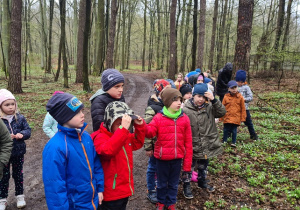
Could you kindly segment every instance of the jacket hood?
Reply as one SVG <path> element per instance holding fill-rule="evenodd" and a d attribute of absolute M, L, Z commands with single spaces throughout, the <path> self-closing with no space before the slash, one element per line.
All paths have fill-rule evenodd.
<path fill-rule="evenodd" d="M 228 63 L 227 62 L 223 68 L 223 73 L 230 74 L 232 73 L 233 68 L 233 64 L 229 62 Z"/>
<path fill-rule="evenodd" d="M 57 130 L 65 133 L 70 136 L 77 138 L 78 138 L 78 134 L 82 135 L 82 134 L 85 130 L 87 126 L 87 123 L 83 123 L 85 124 L 79 129 L 73 128 L 68 128 L 63 126 L 59 124 L 58 124 L 57 128 L 59 129 Z"/>
<path fill-rule="evenodd" d="M 100 95 L 102 95 L 106 93 L 103 89 L 101 89 L 97 90 L 97 91 L 89 100 L 91 101 L 95 98 Z"/>

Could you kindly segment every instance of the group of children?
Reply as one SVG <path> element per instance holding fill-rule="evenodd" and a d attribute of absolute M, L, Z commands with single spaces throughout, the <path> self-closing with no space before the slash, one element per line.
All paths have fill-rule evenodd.
<path fill-rule="evenodd" d="M 147 178 L 148 198 L 152 203 L 156 203 L 157 209 L 175 209 L 179 180 L 183 182 L 183 194 L 188 200 L 193 198 L 191 187 L 192 172 L 197 168 L 197 186 L 210 192 L 214 191 L 214 187 L 209 185 L 206 176 L 209 159 L 222 153 L 223 149 L 218 133 L 215 118 L 224 118 L 224 133 L 223 142 L 227 141 L 228 134 L 232 133 L 232 141 L 235 145 L 237 125 L 244 121 L 248 125 L 251 138 L 257 137 L 253 127 L 250 114 L 244 104 L 252 100 L 252 94 L 250 88 L 244 84 L 246 73 L 241 70 L 236 73 L 237 82 L 233 81 L 228 82 L 229 93 L 225 94 L 222 102 L 214 97 L 213 81 L 198 69 L 185 77 L 186 82 L 183 81 L 183 75 L 179 74 L 173 86 L 169 81 L 162 79 L 156 80 L 153 85 L 155 93 L 149 97 L 144 119 L 134 113 L 125 102 L 123 94 L 124 78 L 120 72 L 114 69 L 108 69 L 103 72 L 101 77 L 102 89 L 98 90 L 90 99 L 94 132 L 90 136 L 85 130 L 87 126 L 84 119 L 83 109 L 84 105 L 77 97 L 67 93 L 56 91 L 46 105 L 47 114 L 43 126 L 44 131 L 51 139 L 46 145 L 43 152 L 43 179 L 48 209 L 126 209 L 128 198 L 134 194 L 133 167 L 133 156 L 132 151 L 138 150 L 144 146 L 148 159 Z M 14 97 L 8 90 L 2 89 L 0 96 L 0 115 L 9 130 L 13 144 L 13 149 L 8 164 L 4 166 L 3 177 L 0 183 L 0 209 L 5 209 L 7 202 L 8 183 L 10 176 L 9 172 L 10 162 L 13 166 L 13 176 L 15 183 L 18 209 L 26 206 L 23 191 L 23 165 L 26 146 L 24 141 L 30 137 L 30 128 L 23 115 L 17 113 L 17 104 Z M 232 122 L 230 114 L 234 106 L 234 112 L 240 112 L 239 120 Z M 241 93 L 249 97 L 243 97 L 237 91 L 237 86 L 243 87 Z"/>

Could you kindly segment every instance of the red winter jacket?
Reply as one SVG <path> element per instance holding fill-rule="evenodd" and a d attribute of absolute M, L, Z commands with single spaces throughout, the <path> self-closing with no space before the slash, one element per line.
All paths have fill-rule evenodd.
<path fill-rule="evenodd" d="M 177 119 L 173 119 L 169 118 L 161 113 L 159 113 L 154 116 L 152 120 L 147 126 L 146 133 L 146 137 L 149 138 L 158 137 L 154 147 L 154 154 L 155 158 L 163 160 L 183 159 L 183 171 L 191 171 L 192 158 L 193 154 L 192 141 L 192 135 L 189 117 L 185 114 L 181 114 Z"/>
<path fill-rule="evenodd" d="M 91 134 L 94 144 L 96 151 L 99 154 L 104 173 L 104 201 L 109 201 L 116 200 L 128 197 L 133 195 L 134 191 L 134 185 L 132 169 L 133 169 L 133 156 L 132 151 L 138 150 L 142 147 L 144 143 L 145 133 L 145 122 L 141 125 L 134 124 L 135 129 L 135 133 L 130 133 L 127 129 L 123 128 L 122 129 L 118 128 L 114 133 L 109 132 L 103 125 L 103 123 L 101 124 L 100 129 Z"/>

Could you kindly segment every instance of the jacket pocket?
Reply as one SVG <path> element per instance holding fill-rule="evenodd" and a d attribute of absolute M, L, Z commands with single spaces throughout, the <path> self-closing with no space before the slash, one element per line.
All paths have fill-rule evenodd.
<path fill-rule="evenodd" d="M 208 147 L 208 148 L 211 152 L 212 151 L 221 147 L 222 145 L 222 144 L 217 135 L 215 135 L 208 137 L 209 139 L 208 144 L 209 142 Z"/>

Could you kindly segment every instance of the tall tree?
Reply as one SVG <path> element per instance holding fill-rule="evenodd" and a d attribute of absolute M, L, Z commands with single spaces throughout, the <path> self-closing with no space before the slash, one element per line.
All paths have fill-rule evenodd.
<path fill-rule="evenodd" d="M 162 63 L 161 61 L 162 59 L 160 57 L 161 53 L 160 55 L 160 47 L 162 34 L 161 25 L 161 21 L 160 6 L 161 8 L 160 0 L 156 0 L 156 4 L 157 18 L 157 40 L 156 45 L 157 43 L 156 52 L 156 65 L 157 63 L 156 68 L 157 70 L 162 68 L 161 63 Z"/>
<path fill-rule="evenodd" d="M 78 37 L 77 44 L 77 59 L 76 74 L 76 78 L 75 82 L 78 83 L 82 83 L 83 81 L 83 55 L 83 48 L 84 36 L 84 32 L 86 20 L 86 0 L 80 0 L 79 17 L 79 23 L 78 34 L 77 39 Z"/>
<path fill-rule="evenodd" d="M 199 27 L 199 32 L 198 45 L 198 49 L 197 66 L 195 67 L 202 69 L 203 67 L 204 52 L 205 34 L 205 25 L 206 19 L 205 21 L 206 15 L 206 0 L 200 0 L 200 10 Z"/>
<path fill-rule="evenodd" d="M 212 72 L 213 68 L 214 59 L 215 43 L 216 29 L 218 13 L 218 5 L 219 1 L 217 0 L 215 0 L 214 5 L 214 9 L 213 22 L 211 38 L 210 53 L 209 58 L 209 62 L 208 67 Z"/>
<path fill-rule="evenodd" d="M 91 0 L 86 0 L 86 10 L 85 15 L 86 13 L 84 33 L 83 52 L 83 90 L 89 92 L 91 91 L 89 83 L 88 72 L 88 61 L 89 55 L 88 51 L 89 47 L 89 39 L 90 29 L 90 25 L 91 19 L 90 21 L 91 11 Z"/>
<path fill-rule="evenodd" d="M 288 37 L 289 33 L 290 20 L 291 16 L 291 11 L 293 0 L 289 0 L 288 3 L 287 11 L 287 15 L 285 27 L 284 35 L 282 43 L 282 51 L 284 51 L 287 44 Z"/>
<path fill-rule="evenodd" d="M 283 26 L 284 20 L 284 14 L 285 4 L 285 0 L 279 0 L 278 13 L 277 22 L 276 33 L 275 40 L 273 48 L 274 49 L 275 59 L 273 59 L 271 63 L 270 68 L 276 71 L 277 70 L 279 69 L 280 64 L 278 56 L 276 56 L 279 52 L 280 38 L 281 40 Z"/>
<path fill-rule="evenodd" d="M 122 24 L 123 22 L 122 27 L 122 44 L 121 49 L 122 47 L 121 52 L 122 53 L 121 60 L 121 70 L 125 69 L 125 46 L 126 48 L 125 39 L 126 38 L 125 31 L 127 26 L 126 23 L 126 18 L 127 20 L 126 16 L 127 16 L 126 12 L 127 8 L 127 4 L 125 4 L 125 1 L 122 1 Z"/>
<path fill-rule="evenodd" d="M 40 30 L 41 36 L 41 68 L 46 70 L 44 71 L 47 72 L 48 72 L 47 67 L 47 42 L 46 27 L 47 29 L 46 22 L 46 7 L 45 9 L 46 4 L 45 4 L 44 0 L 39 0 L 40 5 L 41 27 L 41 32 Z"/>
<path fill-rule="evenodd" d="M 49 19 L 49 32 L 48 36 L 49 34 L 48 45 L 48 61 L 47 66 L 46 70 L 47 68 L 47 73 L 51 73 L 51 68 L 52 52 L 52 25 L 53 21 L 54 7 L 54 0 L 50 0 L 50 4 Z"/>
<path fill-rule="evenodd" d="M 118 9 L 118 4 L 117 0 L 112 0 L 111 5 L 111 15 L 109 27 L 109 33 L 107 51 L 106 60 L 106 64 L 107 68 L 114 68 L 114 64 L 113 60 L 114 56 L 114 45 L 116 26 L 116 21 Z"/>
<path fill-rule="evenodd" d="M 176 20 L 176 16 L 177 0 L 173 0 L 171 1 L 170 18 L 170 41 L 169 62 L 170 64 L 168 74 L 168 78 L 173 79 L 175 79 L 176 69 L 176 60 L 175 60 L 177 56 L 176 47 Z"/>
<path fill-rule="evenodd" d="M 99 0 L 98 3 L 98 15 L 97 26 L 98 34 L 97 32 L 98 38 L 97 55 L 95 72 L 98 76 L 104 69 L 104 59 L 105 41 L 105 14 L 104 10 L 105 4 L 105 0 Z"/>
<path fill-rule="evenodd" d="M 144 3 L 144 14 L 143 18 L 144 22 L 144 27 L 143 31 L 144 29 L 143 38 L 143 45 L 142 60 L 142 71 L 145 71 L 145 59 L 146 43 L 146 36 L 147 20 L 147 12 L 146 14 L 147 8 L 147 0 L 145 0 Z"/>
<path fill-rule="evenodd" d="M 78 38 L 78 21 L 79 23 L 78 18 L 78 5 L 77 0 L 74 0 L 73 8 L 74 18 L 74 30 L 73 28 L 74 32 L 73 31 L 74 39 L 74 43 L 75 43 L 73 47 L 74 47 L 74 64 L 76 71 L 77 69 L 77 47 L 76 43 L 79 43 L 77 42 Z"/>
<path fill-rule="evenodd" d="M 22 20 L 22 1 L 20 0 L 12 0 L 11 3 L 12 3 L 11 12 L 11 22 L 10 26 L 11 28 L 10 32 L 11 36 L 10 43 L 10 61 L 9 63 L 10 67 L 10 71 L 8 84 L 8 88 L 11 92 L 16 93 L 22 93 L 22 87 L 21 66 L 21 42 Z"/>
<path fill-rule="evenodd" d="M 196 57 L 197 41 L 197 20 L 198 4 L 198 0 L 194 0 L 194 4 L 193 17 L 193 32 L 192 49 L 191 53 L 192 55 L 192 60 L 191 69 L 189 70 L 194 70 L 196 65 Z"/>
<path fill-rule="evenodd" d="M 234 66 L 233 72 L 232 74 L 234 77 L 236 70 L 241 69 L 246 70 L 244 71 L 249 71 L 250 58 L 251 42 L 251 38 L 252 24 L 253 16 L 254 0 L 239 0 L 238 18 L 237 33 L 237 40 L 235 49 Z"/>
<path fill-rule="evenodd" d="M 65 89 L 66 88 L 69 88 L 68 81 L 68 63 L 66 53 L 66 33 L 65 29 L 66 17 L 66 0 L 61 0 L 59 1 L 60 7 L 60 12 L 61 30 L 61 45 L 63 65 L 64 84 Z"/>
<path fill-rule="evenodd" d="M 4 61 L 6 69 L 5 71 L 9 73 L 10 71 L 9 72 L 10 64 L 9 66 L 10 54 L 10 25 L 11 19 L 10 4 L 9 6 L 10 1 L 3 1 L 3 5 L 2 3 L 3 9 L 2 22 L 1 33 L 2 37 L 3 51 Z"/>

